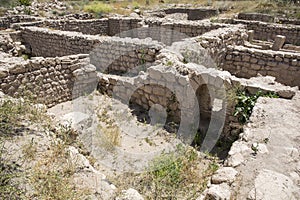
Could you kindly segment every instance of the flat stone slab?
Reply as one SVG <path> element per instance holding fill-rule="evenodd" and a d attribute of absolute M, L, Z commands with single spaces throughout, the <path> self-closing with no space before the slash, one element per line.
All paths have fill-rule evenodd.
<path fill-rule="evenodd" d="M 293 181 L 288 177 L 280 173 L 275 172 L 270 170 L 265 169 L 261 171 L 260 171 L 258 176 L 255 179 L 255 186 L 250 192 L 248 198 L 250 200 L 275 200 L 290 199 L 290 200 L 297 199 L 292 195 L 294 184 L 293 186 Z"/>
<path fill-rule="evenodd" d="M 211 182 L 214 184 L 219 184 L 224 182 L 231 183 L 235 180 L 235 178 L 238 173 L 234 168 L 230 167 L 224 167 L 220 169 L 212 176 Z"/>

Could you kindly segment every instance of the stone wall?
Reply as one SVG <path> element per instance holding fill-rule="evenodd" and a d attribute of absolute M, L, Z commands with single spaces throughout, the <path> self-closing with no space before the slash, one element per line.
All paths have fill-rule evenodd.
<path fill-rule="evenodd" d="M 138 39 L 112 37 L 85 35 L 81 33 L 68 32 L 66 31 L 50 30 L 45 28 L 27 27 L 22 30 L 23 41 L 29 45 L 31 49 L 32 55 L 36 56 L 51 57 L 68 55 L 86 53 L 91 55 L 91 63 L 95 65 L 99 71 L 113 73 L 125 73 L 127 70 L 139 65 L 146 67 L 151 63 L 155 61 L 155 56 L 163 46 L 159 42 L 146 39 L 142 40 Z"/>
<path fill-rule="evenodd" d="M 236 24 L 244 24 L 246 25 L 248 30 L 254 30 L 254 39 L 261 40 L 273 40 L 274 42 L 274 38 L 278 35 L 282 35 L 286 36 L 286 42 L 289 43 L 296 45 L 300 45 L 300 26 L 294 25 L 286 25 L 282 24 L 270 23 L 255 21 L 250 21 L 234 19 L 225 19 L 224 22 Z"/>
<path fill-rule="evenodd" d="M 3 28 L 5 29 L 10 27 L 10 25 L 14 23 L 29 22 L 37 21 L 41 19 L 42 18 L 36 17 L 35 17 L 28 15 L 10 15 L 12 16 L 0 17 L 0 29 Z"/>
<path fill-rule="evenodd" d="M 233 45 L 243 45 L 244 41 L 247 37 L 246 31 L 244 26 L 242 25 L 235 25 L 235 26 L 224 28 L 220 28 L 206 33 L 198 37 L 197 37 L 196 41 L 204 48 L 208 51 L 210 56 L 214 61 L 216 65 L 217 66 L 221 65 L 220 64 L 223 60 L 227 51 L 228 46 Z M 208 67 L 210 66 L 204 65 Z"/>
<path fill-rule="evenodd" d="M 226 70 L 235 75 L 239 77 L 249 78 L 255 76 L 259 74 L 265 76 L 267 75 L 276 77 L 277 81 L 283 84 L 291 86 L 300 86 L 300 58 L 298 54 L 294 53 L 285 52 L 279 51 L 265 50 L 261 50 L 239 46 L 235 46 L 237 47 L 232 47 L 227 51 L 225 59 L 221 67 Z"/>
<path fill-rule="evenodd" d="M 91 63 L 96 66 L 98 71 L 106 73 L 115 74 L 128 76 L 132 76 L 137 75 L 141 71 L 145 71 L 152 63 L 156 61 L 156 56 L 164 46 L 160 43 L 156 41 L 151 40 L 150 38 L 146 39 L 111 37 L 101 41 L 97 45 L 90 53 Z"/>
<path fill-rule="evenodd" d="M 208 18 L 213 16 L 218 15 L 218 10 L 210 8 L 190 8 L 180 7 L 176 7 L 174 8 L 168 8 L 161 10 L 152 12 L 152 15 L 157 16 L 156 12 L 157 14 L 158 12 L 158 16 L 162 16 L 162 13 L 164 13 L 163 15 L 169 14 L 180 13 L 186 13 L 188 16 L 188 20 L 200 20 Z"/>
<path fill-rule="evenodd" d="M 276 17 L 267 14 L 257 13 L 239 13 L 237 18 L 243 20 L 259 21 L 266 22 L 274 22 L 275 18 Z"/>
<path fill-rule="evenodd" d="M 113 18 L 109 18 L 108 24 L 109 22 L 109 28 L 108 35 L 113 36 L 123 32 L 126 31 L 138 28 L 142 26 L 141 23 L 142 19 L 138 18 L 133 18 L 125 17 L 119 18 L 115 17 Z"/>
<path fill-rule="evenodd" d="M 275 19 L 276 24 L 277 23 L 284 24 L 289 24 L 300 25 L 300 19 L 296 19 L 282 18 L 279 18 Z"/>
<path fill-rule="evenodd" d="M 273 15 L 258 13 L 239 13 L 237 17 L 238 19 L 245 20 L 257 21 L 266 22 L 273 22 L 281 24 L 289 24 L 300 25 L 300 20 L 298 19 L 285 18 L 273 16 Z"/>
<path fill-rule="evenodd" d="M 116 17 L 112 17 L 110 18 L 95 19 L 83 20 L 44 20 L 42 26 L 47 27 L 53 28 L 58 30 L 69 31 L 73 31 L 80 32 L 84 34 L 95 35 L 106 35 L 113 36 L 120 33 L 121 32 L 126 31 L 140 27 L 141 25 L 140 26 L 141 19 L 125 17 L 120 18 Z"/>
<path fill-rule="evenodd" d="M 22 28 L 22 37 L 24 43 L 30 46 L 32 55 L 35 56 L 51 57 L 77 54 L 81 54 L 83 53 L 88 54 L 93 48 L 95 44 L 99 43 L 99 40 L 102 40 L 106 37 L 99 37 L 87 35 L 83 35 L 82 33 L 70 32 L 65 31 L 51 30 L 46 28 L 30 27 Z"/>
<path fill-rule="evenodd" d="M 97 79 L 96 78 L 95 67 L 89 64 L 88 55 L 73 55 L 71 56 L 51 58 L 41 58 L 41 57 L 8 66 L 8 67 L 0 66 L 0 90 L 9 95 L 17 97 L 19 96 L 23 97 L 27 95 L 40 103 L 43 103 L 50 107 L 62 102 L 67 101 L 84 94 L 91 92 L 95 87 Z"/>
<path fill-rule="evenodd" d="M 166 21 L 162 19 L 154 19 L 146 19 L 145 21 L 146 27 L 142 27 L 131 31 L 123 32 L 117 36 L 124 37 L 146 38 L 149 37 L 163 43 L 170 46 L 173 42 L 179 41 L 185 38 L 198 36 L 210 31 L 216 29 L 223 27 L 227 27 L 229 25 L 224 24 L 205 22 L 178 21 Z"/>
<path fill-rule="evenodd" d="M 98 34 L 103 35 L 108 35 L 109 29 L 108 20 L 109 19 L 105 18 L 103 19 L 99 19 L 79 20 L 45 20 L 42 25 L 42 26 L 51 28 L 64 31 L 73 31 L 80 32 L 84 34 L 94 35 Z"/>
<path fill-rule="evenodd" d="M 201 35 L 212 30 L 217 29 L 222 27 L 226 27 L 226 24 L 215 23 L 207 22 L 198 22 L 174 20 L 175 21 L 169 21 L 154 19 L 147 19 L 149 20 L 145 20 L 145 22 L 150 28 L 153 27 L 159 27 L 175 31 L 179 33 L 183 33 L 189 37 L 193 37 Z"/>

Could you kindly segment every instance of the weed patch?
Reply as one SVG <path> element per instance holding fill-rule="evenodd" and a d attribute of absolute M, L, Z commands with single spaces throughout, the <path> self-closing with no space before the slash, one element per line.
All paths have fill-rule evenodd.
<path fill-rule="evenodd" d="M 121 189 L 124 189 L 130 187 L 137 189 L 140 193 L 144 195 L 145 199 L 195 199 L 204 191 L 208 179 L 218 167 L 217 163 L 211 156 L 211 160 L 207 159 L 205 160 L 200 157 L 195 149 L 179 145 L 177 153 L 163 153 L 151 162 L 147 171 L 141 174 L 124 174 L 116 179 L 116 186 Z M 123 183 L 119 181 L 123 179 Z"/>

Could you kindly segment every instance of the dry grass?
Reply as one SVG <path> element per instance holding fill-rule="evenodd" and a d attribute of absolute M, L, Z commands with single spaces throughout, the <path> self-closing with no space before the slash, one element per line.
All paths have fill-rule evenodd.
<path fill-rule="evenodd" d="M 141 174 L 126 173 L 112 179 L 114 183 L 120 191 L 131 187 L 137 189 L 145 198 L 150 200 L 171 199 L 196 199 L 204 190 L 206 188 L 207 180 L 218 168 L 217 160 L 211 156 L 209 159 L 205 159 L 199 155 L 193 148 L 187 148 L 182 146 L 178 146 L 178 151 L 175 153 L 163 153 L 152 161 L 147 171 Z"/>
<path fill-rule="evenodd" d="M 64 126 L 57 129 L 54 128 L 50 119 L 46 114 L 44 110 L 32 105 L 28 99 L 19 100 L 9 99 L 1 99 L 0 116 L 0 178 L 0 199 L 59 199 L 63 200 L 68 199 L 81 199 L 88 194 L 84 191 L 76 189 L 72 181 L 72 176 L 75 172 L 75 168 L 74 161 L 71 161 L 67 149 L 69 144 L 74 144 L 76 137 L 75 131 L 68 126 Z M 38 129 L 38 135 L 47 133 L 53 136 L 50 144 L 46 151 L 41 151 L 41 145 L 33 139 L 24 144 L 21 148 L 22 160 L 17 164 L 11 160 L 11 155 L 17 152 L 8 146 L 5 149 L 3 143 L 10 144 L 20 137 L 37 132 Z M 22 189 L 25 184 L 33 189 L 32 192 L 26 192 Z"/>
<path fill-rule="evenodd" d="M 97 110 L 99 122 L 100 122 L 98 126 L 99 135 L 101 136 L 102 144 L 105 149 L 108 150 L 112 151 L 116 146 L 120 146 L 121 144 L 121 131 L 119 127 L 116 123 L 114 119 L 109 115 L 108 110 L 110 108 L 105 107 L 103 108 L 98 108 Z"/>

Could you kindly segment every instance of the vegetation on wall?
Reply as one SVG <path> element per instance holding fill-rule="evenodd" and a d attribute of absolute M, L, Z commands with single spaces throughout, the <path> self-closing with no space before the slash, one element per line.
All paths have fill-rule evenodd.
<path fill-rule="evenodd" d="M 237 117 L 240 123 L 246 123 L 249 119 L 251 115 L 256 102 L 259 97 L 263 97 L 278 98 L 278 95 L 272 92 L 264 93 L 260 90 L 253 95 L 252 95 L 248 93 L 244 90 L 237 90 L 236 97 L 236 104 L 234 114 L 235 117 Z"/>

